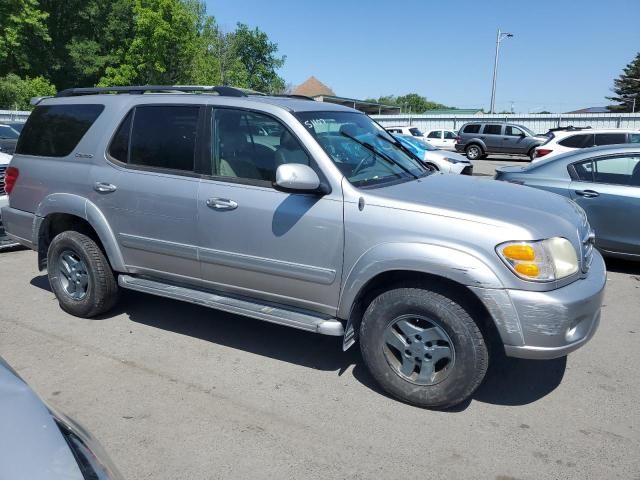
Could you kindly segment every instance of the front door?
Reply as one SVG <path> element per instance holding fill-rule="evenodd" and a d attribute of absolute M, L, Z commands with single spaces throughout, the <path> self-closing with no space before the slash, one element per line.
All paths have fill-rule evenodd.
<path fill-rule="evenodd" d="M 443 132 L 442 143 L 442 147 L 441 148 L 449 150 L 455 150 L 455 146 L 456 140 L 458 137 L 451 131 L 446 130 L 444 131 Z"/>
<path fill-rule="evenodd" d="M 596 245 L 603 250 L 640 255 L 640 223 L 636 220 L 640 214 L 640 155 L 621 155 L 601 158 L 578 163 L 573 165 L 577 178 L 570 185 L 571 198 L 577 202 L 586 212 L 592 227 L 596 234 Z"/>
<path fill-rule="evenodd" d="M 115 234 L 129 272 L 174 279 L 187 282 L 198 282 L 200 277 L 196 243 L 196 198 L 199 180 L 194 171 L 199 119 L 205 108 L 196 105 L 139 105 L 129 112 L 115 133 L 107 152 L 108 161 L 94 167 L 91 174 L 93 187 L 92 200 L 106 217 Z"/>
<path fill-rule="evenodd" d="M 434 130 L 430 132 L 429 132 L 426 138 L 426 141 L 432 145 L 437 148 L 442 148 L 442 130 Z"/>
<path fill-rule="evenodd" d="M 502 144 L 502 151 L 510 153 L 524 154 L 528 153 L 528 149 L 531 148 L 531 144 L 529 143 L 529 139 L 520 128 L 508 125 L 505 128 Z"/>
<path fill-rule="evenodd" d="M 212 129 L 210 175 L 201 181 L 197 199 L 199 252 L 203 280 L 215 289 L 335 315 L 338 302 L 342 266 L 343 230 L 342 194 L 339 190 L 326 195 L 284 193 L 272 187 L 276 168 L 283 163 L 304 163 L 314 168 L 314 162 L 295 137 L 279 120 L 263 114 L 235 109 L 215 109 L 211 116 Z"/>

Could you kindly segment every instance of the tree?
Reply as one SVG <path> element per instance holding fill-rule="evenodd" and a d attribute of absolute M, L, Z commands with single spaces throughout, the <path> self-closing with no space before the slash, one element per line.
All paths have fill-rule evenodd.
<path fill-rule="evenodd" d="M 365 101 L 390 105 L 400 106 L 404 111 L 419 114 L 429 110 L 450 108 L 445 105 L 435 102 L 430 101 L 426 98 L 416 93 L 411 93 L 400 96 L 391 95 L 381 96 L 377 99 L 368 99 Z"/>
<path fill-rule="evenodd" d="M 15 74 L 9 74 L 0 78 L 0 108 L 19 110 L 30 110 L 33 108 L 30 103 L 32 97 L 52 95 L 56 93 L 55 87 L 47 80 L 41 76 L 33 78 L 26 77 L 24 79 Z"/>
<path fill-rule="evenodd" d="M 636 105 L 636 111 L 640 110 L 640 53 L 638 53 L 633 61 L 628 64 L 623 70 L 623 72 L 618 78 L 614 80 L 614 86 L 612 90 L 616 96 L 606 98 L 617 103 L 617 105 L 610 106 L 609 109 L 616 112 L 631 112 L 634 104 L 634 98 Z"/>
<path fill-rule="evenodd" d="M 266 34 L 257 28 L 250 30 L 247 25 L 239 23 L 233 35 L 234 52 L 240 64 L 244 67 L 247 87 L 251 89 L 267 93 L 272 93 L 283 90 L 286 82 L 275 72 L 284 65 L 286 56 L 277 57 L 278 45 L 270 41 Z"/>
<path fill-rule="evenodd" d="M 39 8 L 37 0 L 1 0 L 0 5 L 0 76 L 9 73 L 23 74 L 29 72 L 32 66 L 31 50 L 27 47 L 35 42 L 49 43 L 50 39 L 46 25 L 47 13 Z"/>

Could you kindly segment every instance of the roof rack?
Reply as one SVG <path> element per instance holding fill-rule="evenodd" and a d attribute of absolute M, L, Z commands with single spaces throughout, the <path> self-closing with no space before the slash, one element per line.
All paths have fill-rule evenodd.
<path fill-rule="evenodd" d="M 145 92 L 166 93 L 193 93 L 197 92 L 206 93 L 216 93 L 221 96 L 238 97 L 246 97 L 247 95 L 239 89 L 225 86 L 192 86 L 170 85 L 145 85 L 143 86 L 127 86 L 105 87 L 75 88 L 66 89 L 57 93 L 55 97 L 66 97 L 101 94 L 118 94 L 122 93 L 131 94 L 144 94 Z"/>
<path fill-rule="evenodd" d="M 291 98 L 305 100 L 315 101 L 315 99 L 309 96 L 296 94 L 274 94 L 270 96 L 276 97 L 289 98 Z"/>
<path fill-rule="evenodd" d="M 549 132 L 562 131 L 577 131 L 582 130 L 589 129 L 593 128 L 591 126 L 581 127 L 575 127 L 571 125 L 568 126 L 551 128 L 550 127 Z"/>

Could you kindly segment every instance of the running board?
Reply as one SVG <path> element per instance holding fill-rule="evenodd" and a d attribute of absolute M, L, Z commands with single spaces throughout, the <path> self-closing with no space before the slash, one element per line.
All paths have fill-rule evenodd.
<path fill-rule="evenodd" d="M 297 311 L 241 299 L 203 291 L 186 287 L 177 286 L 160 282 L 153 280 L 125 275 L 119 275 L 118 284 L 123 288 L 188 302 L 227 312 L 326 335 L 341 336 L 345 333 L 342 323 L 334 318 L 324 318 Z"/>

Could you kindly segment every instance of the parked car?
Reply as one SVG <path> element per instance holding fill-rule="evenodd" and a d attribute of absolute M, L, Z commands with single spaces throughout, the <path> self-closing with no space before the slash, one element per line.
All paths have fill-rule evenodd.
<path fill-rule="evenodd" d="M 550 191 L 572 199 L 584 209 L 596 233 L 595 244 L 605 255 L 640 260 L 640 222 L 636 220 L 640 214 L 640 144 L 598 147 L 578 150 L 522 167 L 501 167 L 497 169 L 496 179 L 529 186 Z"/>
<path fill-rule="evenodd" d="M 582 210 L 573 202 L 543 191 L 466 176 L 434 174 L 365 114 L 346 107 L 296 98 L 251 95 L 230 87 L 141 87 L 70 89 L 37 104 L 27 121 L 6 176 L 10 204 L 1 211 L 8 233 L 16 240 L 38 252 L 38 268 L 47 269 L 50 285 L 64 311 L 83 318 L 107 313 L 117 301 L 119 288 L 150 293 L 326 335 L 342 336 L 345 350 L 358 340 L 365 364 L 382 388 L 403 401 L 424 407 L 445 408 L 468 399 L 486 374 L 491 343 L 501 344 L 509 357 L 550 358 L 563 356 L 585 344 L 597 329 L 606 277 L 604 259 L 591 246 L 592 231 Z M 248 135 L 248 125 L 260 123 L 276 138 Z M 58 135 L 60 122 L 65 125 L 65 135 Z"/>
<path fill-rule="evenodd" d="M 501 154 L 524 155 L 533 160 L 535 153 L 535 148 L 543 143 L 547 138 L 537 136 L 530 130 L 524 126 L 501 122 L 471 122 L 462 126 L 459 132 L 459 140 L 455 145 L 456 151 L 465 152 L 468 159 L 473 160 L 484 158 L 490 154 Z"/>
<path fill-rule="evenodd" d="M 0 212 L 3 207 L 8 205 L 8 197 L 5 191 L 5 184 L 4 182 L 5 172 L 13 156 L 0 152 Z M 2 217 L 0 213 L 0 250 L 1 250 L 18 245 L 16 241 L 7 236 L 2 222 Z"/>
<path fill-rule="evenodd" d="M 118 480 L 122 478 L 97 441 L 83 428 L 74 421 L 45 404 L 13 369 L 0 356 L 0 438 L 0 479 L 29 480 L 37 479 L 58 480 Z"/>
<path fill-rule="evenodd" d="M 0 124 L 0 151 L 6 154 L 13 154 L 15 150 L 16 143 L 19 136 L 19 132 L 18 132 L 10 126 L 5 124 Z"/>
<path fill-rule="evenodd" d="M 429 131 L 424 132 L 424 138 L 427 142 L 436 147 L 442 149 L 451 150 L 455 150 L 455 145 L 459 140 L 457 132 L 452 130 L 440 129 L 427 130 Z"/>
<path fill-rule="evenodd" d="M 405 135 L 409 135 L 417 137 L 425 137 L 422 131 L 416 127 L 408 126 L 392 126 L 390 127 L 385 127 L 385 130 L 390 133 L 395 134 Z"/>
<path fill-rule="evenodd" d="M 24 127 L 25 122 L 12 122 L 8 123 L 9 126 L 19 133 L 21 132 L 23 127 Z"/>
<path fill-rule="evenodd" d="M 581 128 L 577 127 L 568 127 L 564 128 L 555 128 L 550 130 L 547 134 L 547 141 L 536 148 L 535 157 L 532 162 L 536 162 L 579 149 L 597 146 L 632 143 L 640 143 L 640 131 L 636 130 L 614 129 L 593 129 L 590 127 Z"/>
<path fill-rule="evenodd" d="M 473 171 L 473 167 L 470 161 L 457 153 L 441 150 L 416 137 L 404 135 L 394 135 L 402 144 L 427 165 L 432 166 L 439 171 L 446 173 L 472 175 Z"/>

